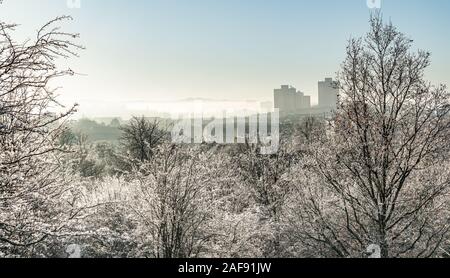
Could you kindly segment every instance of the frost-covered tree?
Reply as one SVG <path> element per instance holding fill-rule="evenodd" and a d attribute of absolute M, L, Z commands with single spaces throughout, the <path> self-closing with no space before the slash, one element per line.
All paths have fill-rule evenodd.
<path fill-rule="evenodd" d="M 271 226 L 272 232 L 266 234 L 267 237 L 263 245 L 265 251 L 262 255 L 267 257 L 280 256 L 283 251 L 280 245 L 280 218 L 286 198 L 291 193 L 292 185 L 290 175 L 291 167 L 297 163 L 300 158 L 300 154 L 291 141 L 287 138 L 282 138 L 279 150 L 274 154 L 269 155 L 261 154 L 259 144 L 243 144 L 238 147 L 237 153 L 233 158 L 235 173 L 242 184 L 250 190 L 252 198 L 260 211 L 260 219 Z M 249 199 L 249 206 L 251 204 Z"/>
<path fill-rule="evenodd" d="M 140 166 L 134 177 L 137 188 L 135 201 L 130 204 L 137 219 L 142 236 L 146 239 L 142 248 L 145 256 L 161 258 L 173 258 L 196 257 L 203 253 L 207 242 L 213 238 L 214 232 L 209 229 L 210 220 L 213 215 L 213 202 L 210 182 L 214 177 L 208 174 L 207 165 L 204 154 L 193 148 L 168 144 L 164 144 L 155 150 L 152 160 Z"/>
<path fill-rule="evenodd" d="M 50 237 L 63 233 L 69 224 L 69 220 L 78 217 L 78 209 L 72 210 L 64 198 L 71 198 L 71 187 L 63 169 L 61 169 L 59 160 L 62 153 L 57 140 L 62 133 L 64 121 L 75 111 L 75 106 L 60 114 L 55 112 L 60 106 L 56 100 L 55 89 L 48 85 L 57 78 L 73 74 L 72 70 L 60 70 L 56 65 L 59 58 L 74 56 L 81 47 L 73 42 L 79 35 L 64 32 L 55 25 L 69 19 L 69 17 L 60 17 L 44 25 L 37 33 L 34 39 L 19 43 L 12 38 L 17 25 L 0 22 L 0 256 L 4 256 L 31 252 L 35 245 Z"/>
<path fill-rule="evenodd" d="M 150 120 L 142 116 L 143 117 L 133 117 L 128 124 L 121 127 L 122 133 L 121 140 L 122 146 L 127 153 L 134 158 L 142 162 L 148 161 L 152 158 L 154 150 L 168 138 L 168 132 L 164 128 L 161 122 L 157 119 Z"/>
<path fill-rule="evenodd" d="M 321 251 L 324 256 L 354 257 L 363 256 L 368 246 L 374 244 L 381 246 L 381 257 L 425 257 L 436 256 L 449 228 L 448 199 L 450 180 L 448 169 L 449 162 L 450 116 L 450 95 L 444 86 L 433 86 L 424 80 L 424 72 L 430 63 L 430 53 L 423 51 L 412 52 L 412 41 L 396 29 L 391 23 L 385 24 L 378 14 L 370 19 L 370 32 L 363 38 L 350 40 L 338 79 L 340 92 L 338 108 L 333 120 L 333 125 L 324 144 L 317 146 L 316 157 L 318 177 L 307 176 L 302 179 L 313 179 L 315 186 L 303 186 L 300 202 L 304 205 L 297 210 L 297 217 L 305 224 L 298 229 L 298 238 L 306 245 Z"/>

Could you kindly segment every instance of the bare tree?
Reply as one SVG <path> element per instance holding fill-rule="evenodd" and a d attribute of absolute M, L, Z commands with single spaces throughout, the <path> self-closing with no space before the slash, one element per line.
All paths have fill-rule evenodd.
<path fill-rule="evenodd" d="M 146 252 L 147 256 L 161 258 L 177 258 L 196 257 L 205 251 L 206 243 L 212 239 L 215 234 L 207 227 L 213 212 L 213 204 L 209 187 L 210 180 L 214 178 L 205 171 L 205 157 L 197 150 L 168 144 L 164 144 L 155 150 L 153 159 L 140 167 L 136 177 L 139 182 L 139 187 L 135 202 L 132 204 L 132 208 L 139 222 L 143 224 L 141 228 L 148 240 L 143 248 Z"/>
<path fill-rule="evenodd" d="M 318 147 L 316 154 L 317 168 L 321 178 L 315 188 L 308 188 L 302 198 L 304 206 L 299 214 L 303 220 L 307 220 L 310 229 L 305 229 L 301 238 L 307 244 L 325 249 L 333 256 L 361 256 L 370 244 L 380 245 L 382 257 L 424 257 L 435 256 L 450 227 L 448 211 L 448 191 L 450 182 L 448 170 L 449 154 L 450 109 L 449 94 L 444 86 L 432 86 L 424 80 L 424 72 L 430 63 L 430 53 L 423 51 L 411 52 L 412 41 L 396 29 L 391 23 L 385 24 L 379 14 L 371 17 L 371 30 L 364 39 L 351 39 L 347 48 L 347 56 L 339 74 L 339 107 L 334 118 L 332 130 L 325 147 Z"/>
<path fill-rule="evenodd" d="M 46 24 L 38 31 L 35 39 L 20 43 L 15 41 L 11 36 L 17 25 L 0 22 L 0 217 L 0 249 L 30 247 L 63 230 L 68 224 L 69 219 L 76 217 L 70 210 L 61 210 L 62 198 L 69 190 L 60 169 L 59 157 L 61 153 L 57 140 L 63 131 L 64 120 L 75 111 L 75 106 L 60 114 L 50 111 L 56 107 L 62 107 L 55 99 L 56 89 L 50 88 L 49 83 L 59 77 L 75 74 L 72 70 L 59 70 L 56 64 L 57 59 L 76 56 L 76 51 L 83 48 L 72 41 L 79 35 L 62 32 L 55 24 L 72 19 L 68 17 L 59 17 Z"/>
<path fill-rule="evenodd" d="M 270 155 L 260 154 L 260 144 L 243 144 L 238 147 L 237 153 L 232 160 L 234 160 L 235 170 L 242 184 L 250 189 L 255 202 L 263 212 L 262 220 L 273 224 L 273 232 L 266 240 L 264 248 L 264 256 L 270 257 L 276 256 L 280 256 L 283 251 L 280 245 L 280 235 L 279 222 L 284 203 L 287 197 L 291 192 L 292 184 L 289 176 L 291 167 L 297 163 L 300 157 L 299 153 L 283 138 L 277 153 Z"/>
<path fill-rule="evenodd" d="M 312 116 L 310 116 L 303 119 L 296 128 L 296 132 L 293 137 L 294 139 L 299 138 L 297 139 L 301 141 L 299 143 L 303 144 L 306 142 L 313 142 L 323 136 L 325 130 L 326 122 L 324 119 L 319 118 Z"/>
<path fill-rule="evenodd" d="M 234 157 L 236 171 L 243 183 L 253 190 L 255 201 L 266 209 L 270 217 L 278 218 L 281 207 L 285 198 L 285 195 L 289 193 L 289 181 L 283 177 L 288 173 L 290 168 L 299 158 L 298 156 L 284 140 L 278 152 L 272 155 L 265 155 L 260 153 L 260 145 L 245 144 L 239 145 L 238 153 Z"/>
<path fill-rule="evenodd" d="M 158 119 L 150 120 L 143 117 L 133 117 L 127 125 L 121 128 L 122 132 L 121 142 L 124 148 L 134 159 L 138 159 L 141 163 L 150 160 L 153 155 L 154 149 L 163 142 L 167 138 L 168 134 Z"/>

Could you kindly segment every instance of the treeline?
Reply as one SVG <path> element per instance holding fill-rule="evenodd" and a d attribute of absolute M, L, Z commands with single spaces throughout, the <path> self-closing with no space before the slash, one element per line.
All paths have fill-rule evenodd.
<path fill-rule="evenodd" d="M 88 137 L 86 138 L 92 142 L 100 142 L 116 143 L 120 138 L 121 133 L 119 128 L 122 123 L 117 119 L 113 119 L 107 124 L 98 122 L 94 120 L 84 118 L 79 120 L 70 122 L 68 126 L 70 128 L 71 132 L 77 135 L 83 135 Z"/>
<path fill-rule="evenodd" d="M 121 127 L 122 134 L 119 145 L 103 143 L 90 144 L 82 135 L 76 135 L 66 131 L 64 138 L 73 138 L 73 140 L 64 140 L 62 146 L 72 150 L 67 163 L 89 193 L 87 198 L 100 206 L 90 210 L 89 222 L 83 223 L 85 231 L 89 231 L 93 235 L 72 237 L 72 241 L 81 246 L 85 256 L 92 257 L 228 257 L 265 257 L 298 256 L 291 239 L 291 231 L 281 227 L 289 224 L 283 215 L 295 191 L 292 169 L 308 154 L 302 142 L 314 142 L 314 138 L 324 134 L 325 122 L 309 117 L 294 127 L 295 135 L 283 136 L 282 147 L 278 153 L 270 156 L 262 155 L 257 145 L 246 144 L 222 146 L 213 144 L 191 145 L 175 145 L 171 143 L 170 133 L 160 125 L 158 121 L 135 117 L 127 124 Z"/>

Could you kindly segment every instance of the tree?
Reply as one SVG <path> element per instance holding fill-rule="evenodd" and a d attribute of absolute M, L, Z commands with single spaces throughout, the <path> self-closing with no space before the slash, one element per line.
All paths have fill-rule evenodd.
<path fill-rule="evenodd" d="M 292 185 L 290 178 L 290 173 L 291 167 L 297 163 L 301 156 L 286 138 L 282 138 L 279 149 L 276 154 L 269 155 L 261 154 L 260 150 L 261 144 L 243 144 L 238 147 L 237 154 L 233 157 L 235 171 L 240 179 L 240 182 L 251 190 L 253 199 L 262 212 L 261 219 L 271 224 L 273 230 L 266 239 L 264 246 L 265 250 L 264 255 L 268 257 L 281 255 L 282 249 L 280 246 L 280 235 L 279 222 L 284 203 L 288 195 L 291 193 Z"/>
<path fill-rule="evenodd" d="M 350 39 L 346 52 L 347 56 L 338 75 L 340 92 L 338 108 L 333 121 L 333 125 L 324 147 L 317 146 L 316 157 L 316 169 L 319 176 L 315 189 L 305 185 L 302 199 L 303 207 L 297 213 L 310 228 L 300 232 L 300 237 L 307 245 L 326 250 L 333 256 L 361 256 L 370 244 L 380 245 L 382 257 L 428 257 L 436 255 L 449 229 L 448 200 L 450 177 L 447 169 L 449 164 L 450 96 L 444 85 L 432 86 L 424 80 L 424 72 L 430 63 L 430 53 L 423 51 L 411 52 L 412 41 L 396 29 L 391 23 L 385 24 L 380 15 L 373 15 L 370 20 L 371 30 L 364 39 Z"/>
<path fill-rule="evenodd" d="M 168 144 L 164 144 L 154 151 L 154 155 L 152 160 L 140 166 L 133 179 L 137 184 L 136 201 L 130 204 L 138 222 L 142 224 L 138 227 L 143 232 L 143 238 L 147 239 L 142 249 L 146 256 L 160 258 L 176 258 L 197 257 L 205 251 L 207 242 L 213 238 L 214 234 L 209 227 L 210 220 L 213 215 L 213 202 L 209 183 L 214 177 L 207 174 L 205 158 L 199 150 Z"/>
<path fill-rule="evenodd" d="M 310 116 L 303 119 L 302 120 L 299 125 L 295 127 L 295 133 L 292 137 L 292 139 L 299 139 L 299 144 L 303 144 L 312 142 L 316 141 L 321 138 L 324 134 L 326 123 L 325 125 L 325 120 L 316 117 Z"/>
<path fill-rule="evenodd" d="M 148 161 L 153 155 L 154 149 L 163 142 L 167 138 L 168 134 L 163 128 L 159 120 L 155 118 L 152 122 L 144 117 L 133 117 L 128 124 L 121 128 L 122 132 L 121 142 L 125 150 L 135 159 L 137 159 L 141 162 Z"/>
<path fill-rule="evenodd" d="M 21 43 L 14 40 L 12 34 L 17 25 L 0 22 L 0 221 L 0 253 L 11 255 L 23 252 L 46 239 L 64 231 L 70 224 L 70 220 L 77 218 L 79 211 L 66 206 L 65 197 L 69 198 L 73 189 L 69 185 L 59 161 L 62 152 L 58 140 L 64 130 L 63 125 L 68 116 L 75 112 L 75 106 L 60 114 L 52 112 L 52 108 L 61 107 L 55 99 L 56 90 L 49 87 L 49 83 L 60 77 L 74 74 L 73 70 L 60 70 L 56 65 L 58 58 L 66 58 L 76 55 L 76 51 L 83 48 L 72 41 L 79 36 L 61 31 L 55 24 L 71 19 L 70 17 L 59 17 L 46 24 L 38 31 L 35 39 Z"/>
<path fill-rule="evenodd" d="M 104 171 L 105 165 L 100 163 L 100 159 L 96 155 L 95 147 L 89 141 L 88 136 L 82 133 L 75 133 L 75 144 L 72 148 L 73 154 L 73 158 L 71 162 L 73 166 L 76 173 L 85 178 L 97 178 L 101 177 Z"/>

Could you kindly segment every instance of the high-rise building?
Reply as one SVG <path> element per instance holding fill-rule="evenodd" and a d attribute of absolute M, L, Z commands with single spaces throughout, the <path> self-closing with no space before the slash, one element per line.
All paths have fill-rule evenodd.
<path fill-rule="evenodd" d="M 291 86 L 287 85 L 282 85 L 280 89 L 274 89 L 274 107 L 280 110 L 280 112 L 287 113 L 297 113 L 304 109 L 309 109 L 311 106 L 311 101 L 309 96 L 305 96 L 303 92 L 297 91 L 297 89 Z"/>
<path fill-rule="evenodd" d="M 318 103 L 319 108 L 325 108 L 333 110 L 336 108 L 337 104 L 337 99 L 339 91 L 340 90 L 336 87 L 336 83 L 331 79 L 333 78 L 325 78 L 325 80 L 323 81 L 319 81 L 318 84 L 318 91 L 319 105 Z"/>

